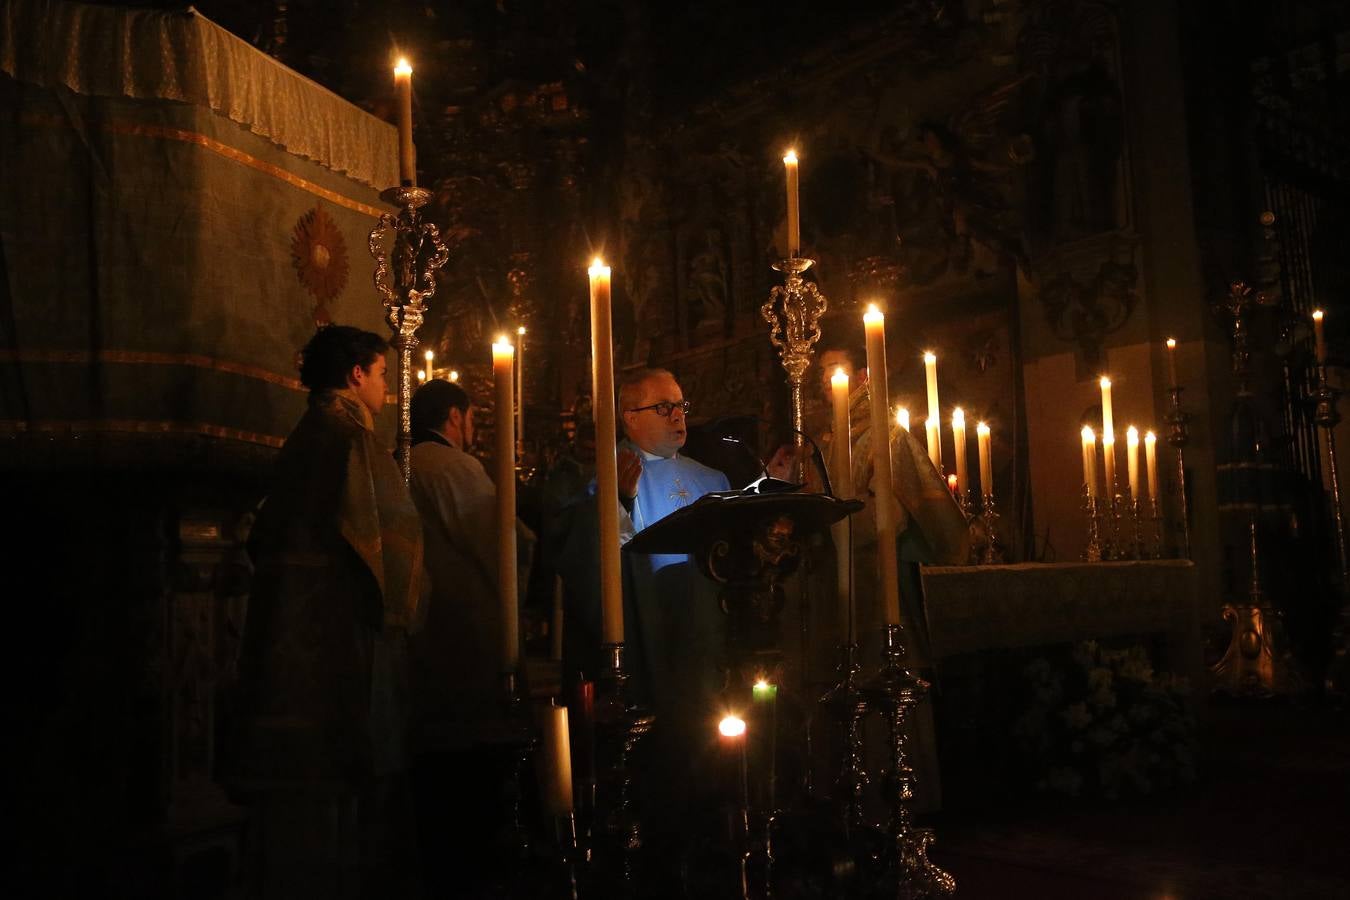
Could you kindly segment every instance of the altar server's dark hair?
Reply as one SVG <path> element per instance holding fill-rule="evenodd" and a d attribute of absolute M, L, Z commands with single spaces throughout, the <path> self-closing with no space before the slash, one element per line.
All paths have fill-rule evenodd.
<path fill-rule="evenodd" d="M 389 348 L 388 342 L 377 334 L 350 326 L 330 325 L 319 329 L 301 351 L 300 380 L 310 391 L 333 390 L 347 387 L 348 376 L 354 366 L 360 365 L 364 370 L 372 366 L 376 358 L 385 354 Z"/>
<path fill-rule="evenodd" d="M 418 434 L 425 430 L 437 430 L 445 423 L 452 408 L 458 409 L 466 415 L 472 402 L 467 393 L 460 385 L 441 379 L 435 379 L 420 386 L 413 394 L 410 411 L 412 436 L 417 440 Z"/>

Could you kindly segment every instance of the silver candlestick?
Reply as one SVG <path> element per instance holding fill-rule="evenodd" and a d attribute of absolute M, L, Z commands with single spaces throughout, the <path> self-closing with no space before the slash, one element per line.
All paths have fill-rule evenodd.
<path fill-rule="evenodd" d="M 1162 544 L 1163 534 L 1160 508 L 1156 497 L 1151 497 L 1149 503 L 1150 537 L 1150 544 L 1149 557 L 1155 559 L 1162 559 Z"/>
<path fill-rule="evenodd" d="M 1003 562 L 1003 548 L 997 537 L 997 522 L 999 518 L 994 495 L 990 493 L 983 493 L 982 497 L 981 514 L 986 539 L 981 559 L 981 563 L 985 565 L 995 565 Z"/>
<path fill-rule="evenodd" d="M 1169 390 L 1171 397 L 1171 411 L 1165 420 L 1170 428 L 1167 440 L 1169 445 L 1176 449 L 1176 480 L 1182 541 L 1182 553 L 1184 558 L 1191 559 L 1191 550 L 1184 450 L 1189 442 L 1189 431 L 1188 424 L 1191 416 L 1182 409 L 1181 400 L 1182 387 L 1174 384 Z"/>
<path fill-rule="evenodd" d="M 1334 428 L 1342 420 L 1336 406 L 1340 392 L 1329 385 L 1325 365 L 1319 363 L 1317 367 L 1318 387 L 1314 395 L 1316 402 L 1314 420 L 1321 429 L 1326 443 L 1329 475 L 1338 555 L 1340 582 L 1338 586 L 1341 603 L 1340 611 L 1332 632 L 1333 657 L 1327 671 L 1325 687 L 1330 695 L 1343 699 L 1350 695 L 1350 602 L 1346 601 L 1347 591 L 1350 587 L 1350 576 L 1347 572 L 1347 554 L 1339 480 L 1338 464 Z"/>
<path fill-rule="evenodd" d="M 813 347 L 822 335 L 818 323 L 829 305 L 814 283 L 806 282 L 802 276 L 815 262 L 811 259 L 794 257 L 774 263 L 772 268 L 785 274 L 785 284 L 772 288 L 769 297 L 761 307 L 761 315 L 770 328 L 770 342 L 778 350 L 791 392 L 792 423 L 795 444 L 799 451 L 804 441 L 804 414 L 803 381 L 814 352 Z"/>
<path fill-rule="evenodd" d="M 1102 511 L 1098 496 L 1088 493 L 1086 484 L 1084 488 L 1085 500 L 1084 508 L 1086 513 L 1088 532 L 1088 540 L 1083 555 L 1084 560 L 1090 562 L 1100 562 L 1103 558 L 1101 525 Z"/>
<path fill-rule="evenodd" d="M 396 453 L 405 483 L 410 479 L 411 418 L 410 407 L 414 379 L 412 356 L 419 343 L 416 333 L 423 323 L 428 301 L 436 292 L 435 273 L 448 261 L 449 251 L 440 238 L 438 226 L 422 219 L 421 210 L 432 198 L 431 191 L 420 187 L 403 186 L 388 189 L 380 194 L 382 200 L 399 208 L 397 213 L 383 213 L 369 236 L 369 252 L 377 263 L 373 279 L 386 311 L 386 320 L 393 333 L 393 344 L 398 354 L 397 391 L 399 422 Z M 386 239 L 392 233 L 392 241 L 386 246 Z"/>

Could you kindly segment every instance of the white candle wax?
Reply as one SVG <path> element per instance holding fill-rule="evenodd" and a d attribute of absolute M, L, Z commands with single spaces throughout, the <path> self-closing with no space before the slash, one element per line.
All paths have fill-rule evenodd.
<path fill-rule="evenodd" d="M 969 490 L 965 419 L 963 410 L 958 407 L 954 409 L 951 422 L 954 445 L 956 476 L 959 491 L 964 492 Z"/>
<path fill-rule="evenodd" d="M 1149 500 L 1155 503 L 1158 499 L 1158 470 L 1157 466 L 1156 437 L 1155 432 L 1149 431 L 1145 434 L 1144 442 L 1146 462 L 1147 482 Z"/>
<path fill-rule="evenodd" d="M 516 673 L 519 662 L 519 638 L 517 570 L 515 464 L 512 407 L 514 349 L 503 334 L 492 345 L 495 397 L 497 523 L 498 535 L 497 575 L 502 624 L 500 655 L 503 673 Z"/>
<path fill-rule="evenodd" d="M 883 609 L 886 624 L 900 624 L 900 614 L 896 541 L 896 524 L 892 507 L 895 502 L 892 480 L 891 456 L 889 442 L 889 405 L 885 348 L 884 316 L 874 303 L 864 316 L 871 408 L 871 444 L 874 472 L 873 478 L 878 552 L 881 571 Z"/>
<path fill-rule="evenodd" d="M 796 258 L 800 251 L 799 183 L 799 162 L 795 150 L 789 150 L 783 158 L 786 178 L 786 209 L 788 254 L 789 258 Z"/>
<path fill-rule="evenodd" d="M 991 443 L 991 430 L 985 422 L 978 422 L 977 427 L 977 436 L 980 476 L 981 480 L 980 489 L 984 495 L 993 496 L 993 481 Z"/>
<path fill-rule="evenodd" d="M 1093 429 L 1089 426 L 1084 426 L 1081 432 L 1083 476 L 1090 497 L 1098 497 L 1098 485 L 1096 473 L 1096 438 Z"/>
<path fill-rule="evenodd" d="M 833 425 L 831 460 L 832 464 L 831 480 L 835 495 L 842 499 L 851 499 L 854 493 L 852 480 L 851 429 L 849 405 L 850 381 L 846 372 L 838 367 L 831 378 Z M 849 524 L 846 518 L 834 524 L 831 528 L 836 550 L 837 597 L 840 633 L 850 643 L 856 643 L 856 623 L 852 611 L 851 591 L 852 553 Z"/>
<path fill-rule="evenodd" d="M 1142 497 L 1141 492 L 1139 458 L 1139 433 L 1136 427 L 1130 426 L 1127 430 L 1127 468 L 1131 500 L 1138 500 Z"/>
<path fill-rule="evenodd" d="M 399 59 L 394 70 L 398 109 L 399 164 L 401 185 L 416 186 L 415 154 L 412 136 L 412 92 L 411 88 L 412 68 L 406 59 Z"/>
<path fill-rule="evenodd" d="M 611 269 L 597 258 L 588 271 L 590 282 L 594 415 L 596 430 L 596 468 L 601 566 L 602 631 L 605 643 L 619 644 L 624 642 L 617 478 L 617 428 L 616 424 L 611 307 Z"/>

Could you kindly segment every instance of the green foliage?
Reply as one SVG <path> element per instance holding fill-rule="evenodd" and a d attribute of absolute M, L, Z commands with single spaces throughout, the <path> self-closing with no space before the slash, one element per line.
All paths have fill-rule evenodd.
<path fill-rule="evenodd" d="M 1074 797 L 1103 797 L 1109 799 L 1168 790 L 1193 782 L 1196 775 L 1196 731 L 1194 718 L 1185 700 L 1188 689 L 1184 679 L 1154 672 L 1146 650 L 1137 644 L 1122 650 L 1106 649 L 1091 640 L 1076 645 L 1068 659 L 1038 658 L 1024 668 L 1031 703 L 1013 725 L 1013 735 L 1028 764 L 1038 791 Z"/>

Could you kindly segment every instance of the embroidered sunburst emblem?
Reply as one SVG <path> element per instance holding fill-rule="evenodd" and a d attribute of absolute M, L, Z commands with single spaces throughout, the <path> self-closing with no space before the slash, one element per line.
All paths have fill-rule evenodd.
<path fill-rule="evenodd" d="M 679 476 L 675 476 L 673 480 L 673 486 L 669 495 L 669 499 L 673 501 L 679 501 L 681 506 L 687 505 L 690 497 L 690 493 L 683 485 Z"/>
<path fill-rule="evenodd" d="M 311 312 L 317 327 L 331 323 L 331 316 L 326 304 L 343 291 L 348 275 L 348 258 L 344 237 L 331 217 L 320 208 L 315 207 L 301 217 L 294 228 L 291 246 L 292 260 L 301 283 L 318 303 Z"/>

